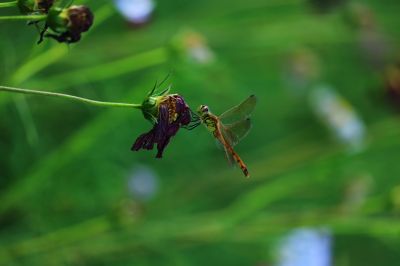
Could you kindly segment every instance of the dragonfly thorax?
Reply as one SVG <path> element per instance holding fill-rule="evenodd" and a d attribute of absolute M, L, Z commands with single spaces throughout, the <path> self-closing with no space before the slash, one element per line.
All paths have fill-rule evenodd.
<path fill-rule="evenodd" d="M 217 119 L 209 110 L 208 106 L 204 105 L 202 105 L 198 108 L 197 112 L 202 122 L 207 128 L 209 131 L 214 132 L 216 131 L 217 127 Z"/>

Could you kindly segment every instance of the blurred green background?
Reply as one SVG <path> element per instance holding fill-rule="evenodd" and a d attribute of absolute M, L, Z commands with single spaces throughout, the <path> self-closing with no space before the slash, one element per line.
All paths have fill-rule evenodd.
<path fill-rule="evenodd" d="M 130 152 L 130 147 L 138 135 L 152 128 L 139 111 L 87 106 L 61 99 L 0 93 L 0 265 L 276 265 L 279 260 L 277 248 L 281 239 L 295 228 L 325 228 L 330 231 L 332 244 L 332 265 L 397 265 L 400 260 L 400 163 L 400 130 L 398 109 L 388 100 L 384 75 L 386 66 L 396 61 L 400 38 L 399 0 L 361 1 L 372 11 L 376 26 L 368 30 L 385 36 L 388 49 L 381 65 L 371 65 L 362 46 L 363 27 L 359 25 L 354 1 L 334 1 L 328 9 L 315 8 L 322 1 L 280 0 L 158 1 L 151 20 L 146 25 L 130 26 L 116 10 L 112 1 L 84 1 L 96 14 L 95 24 L 80 43 L 68 46 L 48 40 L 37 46 L 37 31 L 23 22 L 0 21 L 0 84 L 22 88 L 62 92 L 98 100 L 140 103 L 157 80 L 161 80 L 171 71 L 172 92 L 182 94 L 192 109 L 206 103 L 217 115 L 255 93 L 259 101 L 253 116 L 253 131 L 235 148 L 248 165 L 252 178 L 245 179 L 239 169 L 231 169 L 212 137 L 202 125 L 192 131 L 180 130 L 167 149 L 162 160 L 154 159 L 155 151 Z M 356 112 L 358 121 L 365 126 L 362 148 L 349 151 L 347 142 L 340 141 L 324 122 L 330 114 L 318 118 L 309 100 L 310 90 L 319 84 L 328 84 L 335 93 L 347 101 L 345 112 Z M 192 42 L 200 48 L 200 59 L 191 54 Z M 14 14 L 13 10 L 0 9 L 1 15 Z M 296 73 L 296 63 L 302 69 Z"/>

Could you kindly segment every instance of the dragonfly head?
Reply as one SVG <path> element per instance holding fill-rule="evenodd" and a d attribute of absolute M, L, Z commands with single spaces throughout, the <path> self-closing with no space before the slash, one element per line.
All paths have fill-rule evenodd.
<path fill-rule="evenodd" d="M 208 106 L 204 105 L 200 105 L 200 106 L 197 111 L 197 113 L 201 116 L 205 114 L 208 114 L 209 113 L 209 109 Z"/>

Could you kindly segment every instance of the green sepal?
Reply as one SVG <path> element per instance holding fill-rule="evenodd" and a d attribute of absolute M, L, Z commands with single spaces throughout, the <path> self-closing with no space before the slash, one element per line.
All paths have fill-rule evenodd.
<path fill-rule="evenodd" d="M 142 104 L 142 111 L 144 118 L 152 123 L 158 122 L 157 121 L 157 117 L 158 117 L 160 98 L 162 97 L 156 97 L 150 96 L 145 99 Z"/>
<path fill-rule="evenodd" d="M 50 9 L 48 15 L 46 22 L 49 27 L 50 28 L 54 31 L 60 33 L 66 32 L 68 29 L 68 22 L 69 22 L 68 18 L 67 9 L 64 9 L 57 7 Z"/>

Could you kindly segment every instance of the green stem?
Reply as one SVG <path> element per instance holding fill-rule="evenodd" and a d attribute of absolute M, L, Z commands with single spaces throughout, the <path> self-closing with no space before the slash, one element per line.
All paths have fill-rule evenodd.
<path fill-rule="evenodd" d="M 19 20 L 42 21 L 46 19 L 47 17 L 47 15 L 16 15 L 12 16 L 0 16 L 0 20 Z"/>
<path fill-rule="evenodd" d="M 11 2 L 6 2 L 0 3 L 0 8 L 7 7 L 12 7 L 17 5 L 17 1 L 9 1 Z"/>
<path fill-rule="evenodd" d="M 64 98 L 80 102 L 93 105 L 107 107 L 119 107 L 132 108 L 141 109 L 141 104 L 118 103 L 114 102 L 105 102 L 93 100 L 66 94 L 50 92 L 43 91 L 31 90 L 16 88 L 8 87 L 4 86 L 0 86 L 0 91 L 10 92 L 15 93 L 29 94 L 33 95 L 50 96 L 55 97 Z"/>

